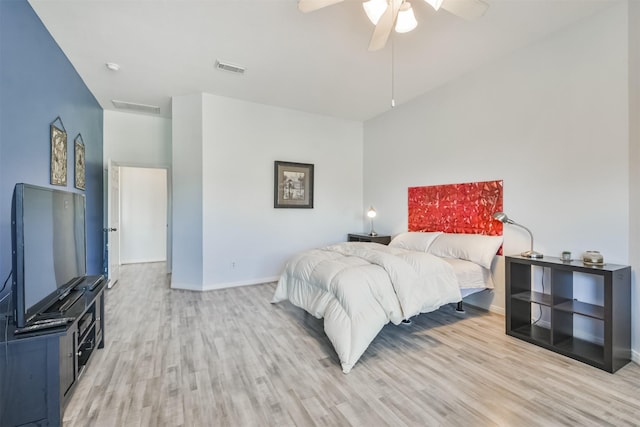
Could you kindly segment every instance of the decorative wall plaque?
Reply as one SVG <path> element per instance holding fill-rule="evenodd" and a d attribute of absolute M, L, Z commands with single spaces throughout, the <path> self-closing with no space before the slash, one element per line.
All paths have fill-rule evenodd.
<path fill-rule="evenodd" d="M 67 186 L 67 133 L 61 120 L 58 116 L 50 125 L 51 153 L 51 175 L 50 179 L 52 185 Z M 58 121 L 60 126 L 55 126 Z"/>
<path fill-rule="evenodd" d="M 75 187 L 82 190 L 85 190 L 85 145 L 82 138 L 81 134 L 78 134 L 74 141 L 75 149 Z"/>

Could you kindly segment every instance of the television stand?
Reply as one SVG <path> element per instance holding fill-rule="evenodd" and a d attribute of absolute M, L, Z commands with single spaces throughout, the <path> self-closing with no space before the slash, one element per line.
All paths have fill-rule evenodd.
<path fill-rule="evenodd" d="M 61 300 L 62 304 L 58 310 L 58 312 L 64 313 L 65 312 L 72 306 L 74 305 L 76 301 L 82 297 L 84 292 L 82 291 L 71 291 L 65 298 Z"/>
<path fill-rule="evenodd" d="M 86 290 L 73 302 L 68 302 L 76 297 L 73 292 L 37 317 L 41 319 L 61 317 L 70 318 L 66 326 L 36 330 L 15 334 L 15 326 L 6 326 L 6 321 L 0 324 L 0 406 L 0 426 L 28 425 L 42 425 L 61 426 L 63 411 L 76 387 L 80 376 L 89 363 L 96 348 L 104 348 L 104 293 L 107 281 L 103 279 L 92 291 Z"/>

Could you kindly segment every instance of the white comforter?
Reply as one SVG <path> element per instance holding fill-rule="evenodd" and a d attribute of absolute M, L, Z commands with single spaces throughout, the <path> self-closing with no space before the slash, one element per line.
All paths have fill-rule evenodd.
<path fill-rule="evenodd" d="M 293 304 L 304 309 L 317 318 L 324 318 L 324 328 L 339 357 L 344 373 L 348 373 L 384 325 L 390 321 L 396 324 L 417 314 L 433 311 L 445 304 L 460 301 L 461 296 L 453 268 L 448 263 L 430 254 L 389 247 L 374 243 L 357 243 L 351 242 L 303 252 L 289 261 L 278 283 L 272 302 L 276 303 L 287 299 Z"/>

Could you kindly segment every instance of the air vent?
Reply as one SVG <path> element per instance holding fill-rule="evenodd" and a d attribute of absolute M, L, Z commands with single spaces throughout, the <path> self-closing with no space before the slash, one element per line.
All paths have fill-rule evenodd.
<path fill-rule="evenodd" d="M 122 101 L 112 100 L 113 105 L 117 108 L 120 109 L 138 112 L 141 112 L 155 114 L 160 114 L 160 107 L 156 106 L 141 104 Z"/>
<path fill-rule="evenodd" d="M 245 72 L 246 68 L 238 65 L 236 65 L 229 63 L 216 60 L 216 68 L 220 70 L 231 72 L 239 74 L 243 74 Z"/>

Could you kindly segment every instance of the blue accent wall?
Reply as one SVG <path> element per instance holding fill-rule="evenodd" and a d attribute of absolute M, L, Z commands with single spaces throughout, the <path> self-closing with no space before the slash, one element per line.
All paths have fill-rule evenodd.
<path fill-rule="evenodd" d="M 103 244 L 103 111 L 72 65 L 42 23 L 26 0 L 0 0 L 0 278 L 0 288 L 11 270 L 11 202 L 14 185 L 20 182 L 78 192 L 83 192 L 74 188 L 74 139 L 80 132 L 85 144 L 86 164 L 87 270 L 90 275 L 102 272 Z M 67 187 L 50 185 L 50 124 L 57 116 L 61 118 L 67 131 Z M 7 293 L 6 289 L 0 295 L 0 299 Z"/>

